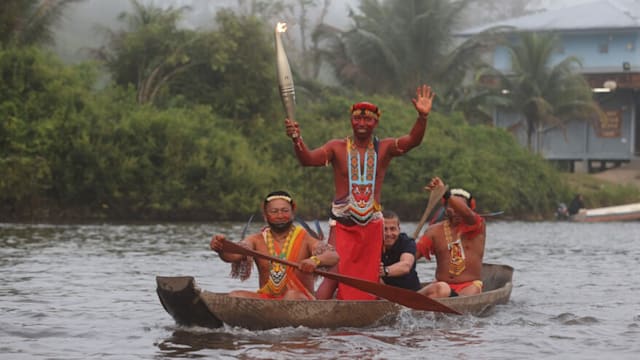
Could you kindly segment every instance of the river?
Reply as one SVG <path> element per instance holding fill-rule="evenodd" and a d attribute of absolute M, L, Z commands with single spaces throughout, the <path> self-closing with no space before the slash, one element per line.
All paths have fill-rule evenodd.
<path fill-rule="evenodd" d="M 423 359 L 427 358 L 484 359 L 636 359 L 640 353 L 640 286 L 635 272 L 640 264 L 640 222 L 596 224 L 583 224 L 560 222 L 489 222 L 485 262 L 507 264 L 515 267 L 513 292 L 509 304 L 499 306 L 487 316 L 429 316 L 418 319 L 407 316 L 394 326 L 336 330 L 293 328 L 253 331 L 227 327 L 217 330 L 178 327 L 162 307 L 155 292 L 155 275 L 193 275 L 201 288 L 213 291 L 257 288 L 255 276 L 243 283 L 228 276 L 229 267 L 207 248 L 211 234 L 221 232 L 238 239 L 244 225 L 239 223 L 184 224 L 114 224 L 64 225 L 0 224 L 0 270 L 3 280 L 0 286 L 0 359 L 173 359 L 177 358 L 246 359 Z M 433 275 L 433 265 L 422 260 L 417 267 L 424 282 Z M 411 234 L 416 223 L 405 223 L 401 229 Z"/>

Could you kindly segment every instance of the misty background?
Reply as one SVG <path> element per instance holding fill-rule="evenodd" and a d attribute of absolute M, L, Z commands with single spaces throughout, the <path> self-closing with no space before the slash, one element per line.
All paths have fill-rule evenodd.
<path fill-rule="evenodd" d="M 99 47 L 105 42 L 104 29 L 118 29 L 122 25 L 117 21 L 119 14 L 132 11 L 131 0 L 87 0 L 69 6 L 56 30 L 55 43 L 55 52 L 65 61 L 74 63 L 89 59 L 89 49 Z M 545 10 L 571 6 L 593 0 L 565 0 L 561 1 L 541 0 L 472 0 L 463 17 L 460 29 L 476 26 Z M 212 27 L 215 13 L 222 8 L 230 8 L 240 12 L 247 12 L 249 8 L 260 2 L 255 0 L 143 0 L 141 3 L 173 8 L 188 7 L 192 10 L 186 11 L 182 26 L 194 29 Z M 326 16 L 323 23 L 342 29 L 346 29 L 351 22 L 349 14 L 352 10 L 357 12 L 361 0 L 318 0 L 310 2 L 312 6 L 307 13 L 311 24 L 317 22 L 321 7 L 328 3 Z M 296 25 L 300 15 L 299 8 L 284 15 L 282 20 L 288 23 L 293 40 L 299 42 L 299 33 Z M 284 2 L 294 6 L 304 0 L 291 0 Z"/>
<path fill-rule="evenodd" d="M 316 144 L 349 131 L 344 114 L 354 100 L 367 98 L 392 115 L 378 128 L 383 137 L 403 134 L 414 125 L 415 112 L 409 101 L 419 84 L 428 83 L 438 94 L 429 126 L 428 151 L 414 152 L 398 160 L 385 185 L 388 207 L 403 210 L 401 216 L 410 219 L 422 211 L 424 193 L 414 184 L 433 173 L 478 192 L 487 211 L 500 210 L 530 219 L 551 216 L 558 200 L 571 198 L 573 183 L 566 182 L 556 168 L 534 152 L 535 129 L 548 120 L 569 121 L 570 115 L 595 112 L 591 89 L 569 60 L 540 71 L 535 65 L 520 68 L 515 77 L 494 68 L 484 56 L 502 39 L 490 32 L 467 38 L 460 34 L 464 30 L 560 6 L 544 0 L 347 0 L 224 0 L 220 1 L 136 0 L 14 0 L 3 2 L 4 45 L 0 58 L 5 77 L 0 84 L 0 115 L 9 121 L 0 122 L 0 173 L 0 217 L 15 219 L 77 219 L 160 220 L 245 219 L 276 182 L 302 199 L 303 216 L 324 217 L 332 183 L 330 173 L 321 168 L 301 169 L 281 128 L 283 114 L 277 91 L 274 59 L 273 30 L 279 20 L 290 26 L 283 39 L 296 81 L 297 119 L 304 126 L 307 143 Z M 521 41 L 505 44 L 526 59 L 551 53 L 555 40 L 545 34 L 522 34 Z M 526 130 L 526 148 L 507 130 L 491 126 L 496 105 L 523 115 L 517 124 Z M 545 89 L 535 96 L 556 111 L 552 117 L 542 117 L 538 111 L 527 113 L 531 89 Z M 590 199 L 627 199 L 632 191 L 619 188 L 589 193 Z M 49 16 L 21 26 L 40 12 Z M 476 79 L 501 79 L 499 86 Z M 564 74 L 548 82 L 549 74 Z"/>

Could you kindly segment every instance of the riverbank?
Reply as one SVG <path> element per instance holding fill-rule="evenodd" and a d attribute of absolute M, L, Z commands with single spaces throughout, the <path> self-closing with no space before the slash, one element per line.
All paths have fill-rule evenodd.
<path fill-rule="evenodd" d="M 100 223 L 104 222 L 111 223 L 190 222 L 210 222 L 215 217 L 205 211 L 184 213 L 174 213 L 170 216 L 157 216 L 151 215 L 143 217 L 133 215 L 127 216 L 113 217 L 103 208 L 96 209 L 87 207 L 83 207 L 60 209 L 50 202 L 35 201 L 28 210 L 14 208 L 5 204 L 0 207 L 0 222 L 15 223 L 54 223 L 63 224 L 67 223 L 81 224 Z M 640 202 L 640 160 L 635 160 L 616 168 L 593 174 L 581 173 L 563 173 L 562 176 L 574 194 L 579 193 L 585 197 L 585 205 L 589 208 L 618 205 Z M 544 216 L 513 216 L 506 214 L 499 218 L 503 220 L 524 220 L 537 221 L 552 218 L 554 209 L 550 209 L 548 214 Z M 569 203 L 571 198 L 558 199 L 557 202 Z M 237 221 L 244 221 L 244 218 L 238 218 Z"/>
<path fill-rule="evenodd" d="M 592 174 L 582 173 L 568 173 L 563 175 L 573 192 L 582 194 L 585 199 L 585 203 L 588 208 L 617 205 L 640 202 L 640 160 L 635 160 L 619 167 Z M 564 200 L 568 203 L 570 199 Z"/>
<path fill-rule="evenodd" d="M 601 172 L 593 174 L 592 175 L 594 178 L 610 182 L 615 184 L 624 185 L 629 185 L 634 186 L 640 189 L 640 159 L 636 159 L 627 164 L 624 164 L 619 167 Z"/>

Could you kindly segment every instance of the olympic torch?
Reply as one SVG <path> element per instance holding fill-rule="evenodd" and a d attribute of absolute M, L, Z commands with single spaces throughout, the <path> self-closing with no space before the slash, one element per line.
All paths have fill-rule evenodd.
<path fill-rule="evenodd" d="M 287 56 L 283 46 L 281 36 L 287 29 L 286 23 L 278 22 L 275 29 L 275 42 L 276 50 L 277 72 L 281 99 L 288 119 L 295 122 L 295 93 L 293 79 Z"/>

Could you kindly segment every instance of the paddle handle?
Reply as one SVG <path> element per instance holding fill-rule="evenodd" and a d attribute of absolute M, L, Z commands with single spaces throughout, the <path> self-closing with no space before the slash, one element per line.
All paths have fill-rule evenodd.
<path fill-rule="evenodd" d="M 241 254 L 247 256 L 257 257 L 281 263 L 292 267 L 299 268 L 299 264 L 288 260 L 275 257 L 255 251 L 228 240 L 224 240 L 223 243 L 223 251 L 232 253 Z"/>
<path fill-rule="evenodd" d="M 444 187 L 432 190 L 430 193 L 427 206 L 417 226 L 415 232 L 414 230 L 413 238 L 417 240 L 421 230 L 427 220 L 429 215 L 434 209 L 448 188 L 446 184 Z"/>

